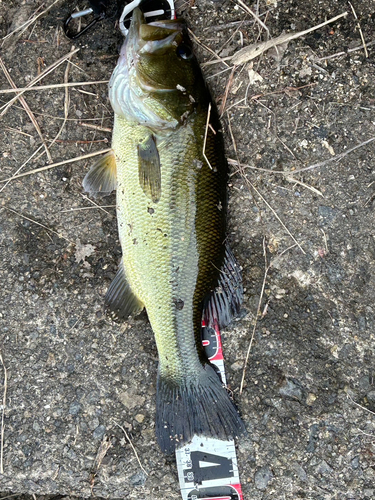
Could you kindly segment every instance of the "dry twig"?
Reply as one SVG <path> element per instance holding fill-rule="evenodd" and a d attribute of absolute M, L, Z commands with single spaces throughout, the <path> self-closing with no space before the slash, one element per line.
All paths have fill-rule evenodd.
<path fill-rule="evenodd" d="M 19 173 L 26 164 L 42 149 L 43 145 L 40 145 L 36 151 L 18 168 L 14 175 L 15 176 Z M 9 180 L 1 187 L 0 192 L 0 193 L 5 189 L 8 184 L 9 184 L 10 180 Z"/>
<path fill-rule="evenodd" d="M 273 47 L 287 43 L 292 40 L 303 36 L 343 17 L 347 16 L 348 12 L 345 12 L 316 26 L 300 32 L 283 34 L 275 38 L 260 43 L 256 43 L 241 49 L 231 57 L 231 62 L 236 65 L 243 64 L 257 57 L 269 49 Z"/>
<path fill-rule="evenodd" d="M 243 371 L 241 380 L 240 389 L 240 394 L 242 394 L 243 390 L 246 372 L 248 362 L 249 358 L 255 335 L 258 319 L 259 316 L 265 288 L 267 277 L 270 270 L 276 261 L 281 258 L 284 254 L 296 246 L 296 244 L 289 247 L 282 252 L 275 258 L 273 262 L 267 263 L 267 257 L 265 239 L 264 237 L 263 242 L 263 251 L 265 263 L 265 270 L 263 279 L 262 286 L 257 308 L 255 320 L 249 344 L 244 363 Z"/>
<path fill-rule="evenodd" d="M 354 400 L 349 394 L 347 394 L 347 398 L 351 400 L 353 404 L 365 411 L 366 411 L 371 414 L 375 416 L 375 412 L 374 412 L 367 408 L 361 405 L 355 401 Z"/>
<path fill-rule="evenodd" d="M 85 194 L 81 193 L 81 196 L 86 200 L 90 202 L 95 207 L 83 207 L 86 208 L 97 208 L 101 210 L 111 217 L 112 217 L 112 214 L 106 210 L 103 209 L 105 208 L 116 207 L 116 205 L 102 206 L 101 206 L 87 196 Z"/>
<path fill-rule="evenodd" d="M 224 61 L 228 58 L 222 58 L 216 54 L 213 50 L 201 42 L 196 36 L 190 29 L 188 29 L 189 33 L 189 34 L 195 42 L 207 51 L 212 54 L 215 58 L 215 63 L 220 62 L 221 62 L 227 66 L 229 65 Z"/>
<path fill-rule="evenodd" d="M 69 96 L 69 89 L 66 85 L 65 89 L 64 110 L 64 120 L 57 134 L 50 144 L 50 147 L 56 142 L 58 138 L 61 134 L 66 124 L 69 112 L 70 99 Z M 67 60 L 67 64 L 66 69 L 64 75 L 64 84 L 68 83 L 69 72 L 70 66 L 70 60 L 73 54 Z M 72 50 L 74 50 L 74 47 L 72 47 Z"/>
<path fill-rule="evenodd" d="M 367 58 L 369 57 L 366 44 L 362 30 L 355 10 L 351 2 L 349 0 L 349 4 L 352 10 L 354 16 L 357 21 L 357 27 L 359 31 L 362 42 L 362 45 L 365 53 L 365 57 Z"/>
<path fill-rule="evenodd" d="M 28 115 L 36 130 L 42 142 L 46 152 L 48 160 L 52 163 L 52 158 L 48 148 L 45 140 L 38 123 L 34 115 L 28 105 L 23 96 L 18 96 L 23 107 Z M 0 59 L 0 65 L 7 79 L 11 86 L 12 86 L 15 90 L 16 86 L 7 69 L 1 58 Z"/>
<path fill-rule="evenodd" d="M 270 35 L 269 29 L 256 13 L 255 13 L 241 0 L 236 0 L 239 5 L 247 12 L 252 16 L 253 16 L 257 23 L 266 31 L 267 35 L 267 39 L 269 39 Z"/>
<path fill-rule="evenodd" d="M 363 45 L 359 45 L 359 46 L 343 51 L 313 60 L 316 62 L 319 62 L 333 59 L 341 56 L 345 56 L 347 54 L 358 51 L 363 49 Z M 372 46 L 375 45 L 375 40 L 371 41 L 366 44 L 367 49 Z"/>
<path fill-rule="evenodd" d="M 270 267 L 267 262 L 267 256 L 265 238 L 263 238 L 263 252 L 265 263 L 265 271 L 263 279 L 262 286 L 257 308 L 255 320 L 252 332 L 244 363 L 243 371 L 241 380 L 240 389 L 240 395 L 242 394 L 243 390 L 246 371 L 247 366 L 251 350 L 253 343 L 259 315 L 264 293 L 267 276 L 270 269 Z"/>
<path fill-rule="evenodd" d="M 51 65 L 44 70 L 32 80 L 29 83 L 25 88 L 29 88 L 35 85 L 39 81 L 53 71 L 67 59 L 68 59 L 80 50 L 79 47 L 73 51 L 65 55 L 56 61 Z M 0 117 L 4 116 L 13 103 L 19 99 L 22 94 L 26 91 L 25 89 L 18 91 L 20 92 L 4 105 L 0 109 L 1 110 Z"/>
<path fill-rule="evenodd" d="M 89 128 L 100 131 L 112 133 L 112 129 L 111 128 L 107 128 L 99 126 L 93 124 L 83 123 L 85 122 L 80 122 L 77 124 L 83 127 Z"/>
<path fill-rule="evenodd" d="M 48 12 L 54 5 L 60 1 L 61 0 L 55 0 L 52 4 L 48 6 L 45 10 L 36 15 L 34 13 L 34 16 L 27 21 L 16 29 L 2 38 L 3 42 L 17 32 L 21 30 L 23 32 L 32 24 L 39 18 Z"/>
<path fill-rule="evenodd" d="M 108 148 L 103 150 L 91 153 L 78 157 L 73 158 L 56 163 L 44 166 L 21 174 L 15 175 L 9 178 L 0 180 L 0 182 L 6 182 L 14 180 L 22 177 L 27 176 L 60 166 L 74 162 L 82 160 L 106 153 L 112 150 Z"/>
<path fill-rule="evenodd" d="M 243 171 L 242 166 L 238 160 L 234 163 L 238 165 L 242 177 L 246 183 L 250 191 L 253 190 L 263 202 L 272 212 L 284 229 L 289 235 L 302 252 L 304 255 L 305 253 L 302 247 L 280 218 L 277 213 L 257 189 L 249 180 Z M 237 149 L 232 130 L 231 123 L 228 112 L 227 114 L 228 118 L 229 129 L 232 141 L 236 153 L 237 155 Z"/>
<path fill-rule="evenodd" d="M 4 440 L 4 436 L 5 422 L 4 424 L 5 416 L 5 412 L 7 393 L 7 371 L 1 352 L 0 353 L 0 362 L 2 366 L 4 375 L 4 383 L 2 405 L 1 427 L 0 436 L 0 473 L 4 475 L 3 458 Z"/>
<path fill-rule="evenodd" d="M 227 83 L 224 95 L 220 108 L 219 113 L 219 114 L 221 118 L 224 113 L 226 104 L 229 92 L 233 84 L 234 76 L 234 75 L 236 68 L 237 67 L 233 66 Z"/>
<path fill-rule="evenodd" d="M 45 90 L 60 88 L 74 87 L 90 85 L 99 84 L 107 84 L 110 80 L 104 80 L 100 81 L 76 82 L 72 82 L 57 84 L 53 84 L 37 86 L 26 87 L 10 89 L 0 89 L 0 94 L 8 94 L 16 92 L 21 92 Z M 71 52 L 69 57 L 65 57 L 64 60 L 68 59 L 76 52 Z M 95 95 L 97 94 L 92 94 Z"/>
<path fill-rule="evenodd" d="M 67 238 L 60 233 L 59 233 L 44 225 L 12 209 L 8 207 L 4 207 L 5 209 L 14 213 L 20 217 L 33 223 L 43 228 L 52 233 L 65 240 L 69 243 L 73 245 L 76 243 L 72 241 Z"/>
<path fill-rule="evenodd" d="M 335 161 L 339 161 L 343 158 L 349 154 L 362 147 L 370 143 L 375 141 L 375 137 L 371 137 L 371 138 L 347 150 L 328 159 L 309 166 L 294 170 L 286 170 L 284 171 L 267 169 L 250 165 L 244 164 L 238 164 L 237 160 L 228 158 L 228 163 L 235 165 L 237 165 L 242 168 L 247 168 L 262 171 L 271 174 L 292 175 L 302 172 L 325 166 Z"/>
<path fill-rule="evenodd" d="M 119 424 L 113 420 L 112 420 L 114 424 L 120 428 L 123 432 L 131 447 L 134 453 L 140 467 L 143 472 L 148 476 L 148 474 L 144 468 L 143 467 L 141 463 L 137 452 L 124 427 Z"/>

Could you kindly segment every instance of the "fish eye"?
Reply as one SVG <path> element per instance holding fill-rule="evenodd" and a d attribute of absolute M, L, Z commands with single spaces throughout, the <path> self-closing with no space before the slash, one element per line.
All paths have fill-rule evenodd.
<path fill-rule="evenodd" d="M 177 53 L 180 58 L 187 60 L 191 59 L 193 57 L 193 53 L 189 46 L 188 46 L 184 44 L 180 44 L 177 49 Z"/>

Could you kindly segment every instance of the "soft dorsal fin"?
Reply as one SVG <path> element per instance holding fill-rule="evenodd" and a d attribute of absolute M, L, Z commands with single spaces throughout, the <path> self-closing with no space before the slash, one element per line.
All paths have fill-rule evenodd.
<path fill-rule="evenodd" d="M 138 154 L 139 176 L 139 182 L 146 196 L 155 203 L 159 201 L 161 194 L 161 172 L 159 155 L 154 136 L 150 135 L 145 140 L 138 144 Z"/>
<path fill-rule="evenodd" d="M 235 316 L 239 313 L 241 304 L 243 299 L 243 291 L 241 270 L 229 246 L 230 245 L 226 245 L 224 262 L 221 271 L 217 286 L 210 296 L 208 297 L 204 307 L 203 315 L 203 319 L 205 326 L 213 328 L 216 326 L 223 328 L 227 326 Z"/>
<path fill-rule="evenodd" d="M 120 267 L 105 296 L 105 307 L 110 310 L 114 319 L 125 319 L 131 316 L 135 316 L 143 310 L 144 306 L 142 302 L 136 297 L 127 281 L 122 260 L 120 266 Z"/>
<path fill-rule="evenodd" d="M 92 195 L 107 195 L 117 188 L 117 175 L 115 155 L 113 151 L 110 151 L 102 157 L 96 162 L 94 164 L 84 178 L 83 183 L 84 190 Z"/>

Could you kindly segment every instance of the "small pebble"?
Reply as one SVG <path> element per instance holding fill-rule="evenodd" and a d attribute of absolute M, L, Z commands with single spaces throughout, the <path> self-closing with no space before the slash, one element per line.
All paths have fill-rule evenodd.
<path fill-rule="evenodd" d="M 264 466 L 257 470 L 256 474 L 255 472 L 254 480 L 256 488 L 260 490 L 265 490 L 267 487 L 269 483 L 273 478 L 274 476 L 270 467 L 267 465 L 268 466 Z"/>

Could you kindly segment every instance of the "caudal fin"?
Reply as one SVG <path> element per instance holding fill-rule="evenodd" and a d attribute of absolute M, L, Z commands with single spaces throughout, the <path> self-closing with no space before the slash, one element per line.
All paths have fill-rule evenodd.
<path fill-rule="evenodd" d="M 245 432 L 245 427 L 234 404 L 230 398 L 227 391 L 223 386 L 215 370 L 209 365 L 205 365 L 200 373 L 194 380 L 186 379 L 180 385 L 176 385 L 159 375 L 157 383 L 156 426 L 156 434 L 158 443 L 163 452 L 168 455 L 173 453 L 175 449 L 190 441 L 195 434 L 226 440 L 234 438 Z"/>

